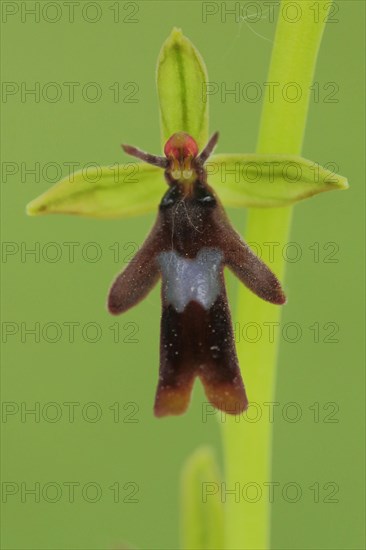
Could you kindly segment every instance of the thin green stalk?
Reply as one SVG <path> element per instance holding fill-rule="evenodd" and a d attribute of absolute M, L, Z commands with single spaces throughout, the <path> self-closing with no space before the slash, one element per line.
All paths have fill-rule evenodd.
<path fill-rule="evenodd" d="M 236 319 L 240 326 L 247 322 L 256 322 L 263 332 L 262 336 L 256 344 L 249 344 L 241 340 L 238 344 L 239 358 L 250 402 L 258 404 L 249 411 L 250 419 L 258 415 L 258 422 L 248 422 L 243 416 L 238 423 L 236 418 L 227 418 L 223 426 L 226 489 L 242 490 L 245 484 L 252 484 L 252 491 L 247 495 L 240 493 L 240 502 L 236 502 L 234 495 L 228 494 L 226 498 L 226 547 L 231 550 L 238 549 L 252 550 L 269 548 L 270 526 L 270 506 L 268 496 L 268 486 L 263 485 L 271 480 L 272 424 L 269 420 L 269 406 L 264 404 L 274 402 L 276 377 L 277 337 L 271 342 L 265 336 L 271 323 L 279 324 L 281 309 L 260 300 L 244 288 L 240 286 Z M 277 92 L 290 82 L 294 82 L 303 95 L 298 102 L 285 101 L 281 93 L 277 93 L 273 102 L 267 94 L 264 104 L 257 153 L 300 154 L 305 130 L 310 91 L 318 52 L 330 3 L 326 1 L 319 2 L 320 22 L 315 22 L 314 12 L 310 7 L 314 2 L 303 1 L 297 5 L 301 7 L 301 18 L 295 23 L 286 21 L 283 15 L 288 0 L 282 0 L 279 15 L 268 80 L 279 84 Z M 288 240 L 292 216 L 292 208 L 250 209 L 245 237 L 247 241 L 258 243 L 263 253 L 263 258 L 280 279 L 284 278 L 285 264 L 281 254 L 275 254 L 275 262 L 268 257 L 269 247 L 263 243 L 278 242 L 277 250 L 281 250 Z M 248 500 L 254 498 L 256 489 L 258 501 L 254 503 Z"/>

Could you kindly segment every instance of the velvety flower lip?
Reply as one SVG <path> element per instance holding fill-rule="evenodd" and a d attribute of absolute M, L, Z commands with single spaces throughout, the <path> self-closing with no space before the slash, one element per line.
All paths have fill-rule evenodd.
<path fill-rule="evenodd" d="M 144 152 L 133 146 L 124 146 L 124 150 L 149 164 L 163 168 L 168 188 L 160 203 L 157 219 L 146 240 L 128 266 L 115 280 L 109 292 L 108 307 L 112 315 L 123 313 L 141 301 L 155 285 L 158 279 L 162 277 L 162 305 L 159 379 L 154 408 L 155 416 L 177 415 L 186 412 L 189 403 L 194 380 L 200 378 L 208 400 L 213 406 L 230 414 L 238 415 L 247 409 L 248 403 L 236 352 L 230 312 L 226 294 L 223 271 L 226 266 L 253 292 L 263 299 L 275 304 L 284 304 L 285 297 L 279 281 L 266 265 L 254 254 L 231 225 L 217 195 L 208 183 L 205 163 L 217 144 L 218 132 L 214 134 L 200 153 L 194 138 L 180 131 L 169 138 L 165 147 L 165 158 Z"/>

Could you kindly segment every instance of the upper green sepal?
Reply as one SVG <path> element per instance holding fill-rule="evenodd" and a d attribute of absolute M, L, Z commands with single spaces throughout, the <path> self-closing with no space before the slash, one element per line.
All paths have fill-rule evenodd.
<path fill-rule="evenodd" d="M 173 133 L 183 131 L 191 135 L 202 150 L 208 139 L 208 103 L 203 93 L 204 85 L 208 80 L 205 64 L 201 56 L 190 40 L 183 35 L 181 30 L 174 28 L 170 35 L 163 45 L 158 58 L 157 69 L 157 86 L 159 99 L 162 135 L 163 145 Z"/>
<path fill-rule="evenodd" d="M 207 163 L 208 181 L 212 185 L 225 206 L 234 207 L 276 207 L 287 206 L 325 191 L 348 189 L 347 179 L 316 163 L 298 156 L 247 154 L 220 154 L 212 157 Z"/>
<path fill-rule="evenodd" d="M 27 214 L 34 215 L 57 213 L 69 214 L 99 218 L 115 218 L 139 215 L 156 210 L 165 188 L 165 184 L 162 170 L 148 164 L 133 162 L 132 163 L 117 165 L 84 171 L 78 171 L 64 178 L 58 183 L 27 205 Z"/>

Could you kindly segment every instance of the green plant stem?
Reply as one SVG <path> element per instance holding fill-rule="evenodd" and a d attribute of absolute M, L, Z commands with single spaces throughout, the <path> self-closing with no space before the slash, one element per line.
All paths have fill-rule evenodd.
<path fill-rule="evenodd" d="M 240 286 L 236 318 L 241 327 L 248 322 L 257 323 L 264 333 L 257 343 L 249 344 L 241 338 L 238 344 L 238 354 L 250 402 L 258 404 L 249 409 L 249 418 L 258 418 L 258 422 L 249 422 L 242 417 L 238 420 L 234 417 L 226 418 L 223 428 L 226 488 L 241 490 L 246 483 L 253 484 L 248 497 L 253 498 L 256 488 L 258 501 L 254 503 L 240 495 L 240 502 L 236 502 L 233 494 L 226 496 L 226 549 L 252 550 L 269 548 L 270 520 L 269 488 L 263 484 L 271 481 L 272 422 L 269 422 L 269 406 L 264 404 L 275 401 L 276 365 L 278 337 L 275 330 L 274 343 L 268 341 L 268 323 L 280 323 L 281 309 L 260 300 L 244 288 Z M 300 20 L 295 23 L 287 22 L 282 15 L 288 1 L 282 0 L 279 15 L 268 80 L 279 84 L 277 92 L 290 82 L 295 82 L 303 95 L 298 102 L 287 102 L 279 92 L 272 103 L 268 94 L 264 101 L 257 153 L 300 154 L 306 122 L 311 86 L 318 52 L 330 2 L 319 2 L 320 22 L 316 22 L 314 12 L 309 8 L 314 2 L 303 1 L 299 4 L 302 11 Z M 264 243 L 277 242 L 277 252 L 287 243 L 292 219 L 292 208 L 250 209 L 245 237 L 248 242 L 258 243 L 263 253 L 262 257 L 280 279 L 284 279 L 285 265 L 282 254 L 275 254 L 275 261 L 268 256 L 269 249 Z"/>

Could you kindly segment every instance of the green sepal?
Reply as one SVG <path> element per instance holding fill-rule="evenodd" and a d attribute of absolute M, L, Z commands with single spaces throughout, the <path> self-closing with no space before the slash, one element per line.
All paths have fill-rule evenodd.
<path fill-rule="evenodd" d="M 183 35 L 181 30 L 174 28 L 170 35 L 163 45 L 158 58 L 157 69 L 157 87 L 160 107 L 161 131 L 163 145 L 173 133 L 183 131 L 191 135 L 196 141 L 201 150 L 208 140 L 208 105 L 207 98 L 204 92 L 204 86 L 208 79 L 205 63 L 197 50 L 187 37 Z"/>
<path fill-rule="evenodd" d="M 348 189 L 347 179 L 316 163 L 298 156 L 247 154 L 221 154 L 212 156 L 207 163 L 208 181 L 218 194 L 224 206 L 233 207 L 278 207 L 291 205 L 301 200 L 326 191 Z"/>
<path fill-rule="evenodd" d="M 86 171 L 78 171 L 65 178 L 27 205 L 27 211 L 28 215 L 38 215 L 54 213 L 59 213 L 98 218 L 120 218 L 134 216 L 157 210 L 158 205 L 167 187 L 164 178 L 163 170 L 144 163 L 130 162 L 132 163 L 90 169 Z"/>

